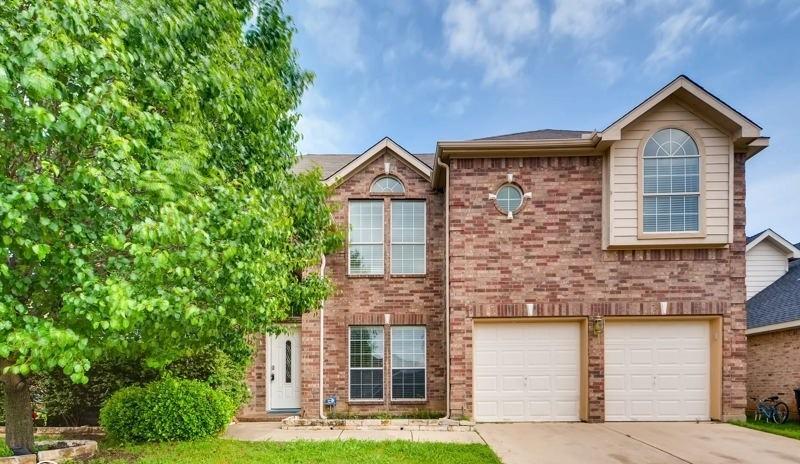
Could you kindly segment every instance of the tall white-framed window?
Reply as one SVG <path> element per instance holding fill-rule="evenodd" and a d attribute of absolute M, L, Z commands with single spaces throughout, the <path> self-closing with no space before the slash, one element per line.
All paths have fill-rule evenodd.
<path fill-rule="evenodd" d="M 417 200 L 392 200 L 391 205 L 391 274 L 425 274 L 426 270 L 426 202 Z"/>
<path fill-rule="evenodd" d="M 384 382 L 384 326 L 350 326 L 349 331 L 349 400 L 382 400 L 384 396 L 383 388 Z"/>
<path fill-rule="evenodd" d="M 700 156 L 697 145 L 690 135 L 679 129 L 669 128 L 660 130 L 649 139 L 645 146 L 643 156 L 643 233 L 662 232 L 699 232 L 700 172 Z"/>
<path fill-rule="evenodd" d="M 391 400 L 426 400 L 426 328 L 422 326 L 392 326 L 391 331 Z"/>
<path fill-rule="evenodd" d="M 354 275 L 380 275 L 384 273 L 384 207 L 383 200 L 350 200 L 349 205 L 349 214 L 348 273 Z"/>

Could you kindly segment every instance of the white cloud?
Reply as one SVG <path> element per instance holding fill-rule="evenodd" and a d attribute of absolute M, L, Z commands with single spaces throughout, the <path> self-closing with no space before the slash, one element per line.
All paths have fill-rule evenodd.
<path fill-rule="evenodd" d="M 361 71 L 366 67 L 361 48 L 361 25 L 363 13 L 358 2 L 354 0 L 304 0 L 296 16 L 299 27 L 314 41 L 321 52 L 320 56 L 340 66 Z"/>
<path fill-rule="evenodd" d="M 441 98 L 433 105 L 432 113 L 450 117 L 458 117 L 464 114 L 472 102 L 472 98 L 468 95 L 463 95 L 452 100 L 450 99 Z"/>
<path fill-rule="evenodd" d="M 620 16 L 620 7 L 624 6 L 624 0 L 555 0 L 553 12 L 550 19 L 550 31 L 556 35 L 567 36 L 577 39 L 589 39 L 601 37 L 608 32 L 615 19 Z"/>
<path fill-rule="evenodd" d="M 696 1 L 686 4 L 684 8 L 675 13 L 668 16 L 656 27 L 656 45 L 645 61 L 645 68 L 652 71 L 658 71 L 684 58 L 690 54 L 696 42 L 703 39 L 711 39 L 730 36 L 742 27 L 742 23 L 734 16 L 727 16 L 711 11 L 711 1 Z"/>
<path fill-rule="evenodd" d="M 484 67 L 484 83 L 490 83 L 511 79 L 517 76 L 525 64 L 524 52 L 529 52 L 532 39 L 538 30 L 540 23 L 540 14 L 538 6 L 534 0 L 506 0 L 500 3 L 489 0 L 451 0 L 443 15 L 444 30 L 448 52 L 452 57 L 475 62 Z"/>
<path fill-rule="evenodd" d="M 302 137 L 298 145 L 298 149 L 302 154 L 315 153 L 338 153 L 342 150 L 346 133 L 343 127 L 334 119 L 328 118 L 324 115 L 330 107 L 329 101 L 323 96 L 312 88 L 304 95 L 302 104 L 299 111 L 301 115 L 297 127 Z"/>

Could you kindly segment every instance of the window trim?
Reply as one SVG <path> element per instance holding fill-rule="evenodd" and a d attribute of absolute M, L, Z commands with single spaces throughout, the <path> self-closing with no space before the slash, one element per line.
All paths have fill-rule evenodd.
<path fill-rule="evenodd" d="M 382 174 L 373 179 L 370 185 L 369 192 L 370 195 L 383 196 L 404 196 L 407 192 L 404 182 L 398 177 L 394 175 L 388 174 Z M 377 192 L 373 190 L 376 183 L 385 178 L 393 179 L 398 182 L 402 189 L 402 192 Z"/>
<path fill-rule="evenodd" d="M 706 237 L 706 215 L 705 202 L 706 188 L 705 183 L 707 158 L 703 139 L 692 129 L 679 124 L 670 124 L 657 127 L 649 131 L 640 141 L 637 153 L 637 226 L 637 236 L 638 240 L 659 239 L 697 239 Z M 647 142 L 658 132 L 665 129 L 676 129 L 687 133 L 697 145 L 699 158 L 699 170 L 698 183 L 699 187 L 698 204 L 698 231 L 657 232 L 644 232 L 644 221 L 644 152 Z M 732 158 L 731 156 L 731 164 L 729 169 L 733 169 Z"/>
<path fill-rule="evenodd" d="M 347 355 L 348 362 L 347 377 L 347 381 L 348 403 L 384 403 L 386 398 L 386 387 L 387 383 L 386 376 L 386 330 L 384 325 L 361 325 L 347 325 L 347 344 L 348 348 Z M 380 328 L 383 336 L 383 362 L 381 368 L 355 368 L 351 366 L 351 349 L 352 329 L 362 327 L 373 328 Z M 381 398 L 352 398 L 352 393 L 351 374 L 352 370 L 380 370 L 382 373 L 382 394 Z"/>
<path fill-rule="evenodd" d="M 347 275 L 350 277 L 383 277 L 386 273 L 386 248 L 385 244 L 386 240 L 386 217 L 384 199 L 366 198 L 368 199 L 348 199 L 347 204 L 347 250 L 346 261 L 347 259 Z M 355 245 L 381 245 L 383 255 L 382 270 L 378 273 L 353 273 L 351 267 L 351 252 L 353 243 L 352 240 L 352 210 L 351 205 L 355 202 L 372 202 L 381 204 L 381 225 L 382 229 L 381 238 L 381 242 L 363 242 L 355 243 Z"/>
<path fill-rule="evenodd" d="M 391 402 L 398 403 L 412 403 L 427 402 L 428 400 L 427 391 L 428 393 L 427 344 L 428 340 L 427 335 L 427 325 L 391 325 L 389 333 L 390 338 L 389 351 L 389 357 L 390 361 L 389 370 L 389 390 Z M 424 396 L 421 398 L 395 398 L 393 393 L 393 374 L 395 369 L 393 365 L 392 358 L 393 352 L 392 345 L 394 337 L 393 332 L 396 327 L 414 327 L 421 328 L 423 332 L 423 342 L 424 354 L 423 352 L 424 365 L 423 369 L 424 373 Z M 397 368 L 398 370 L 409 369 L 411 368 Z"/>
<path fill-rule="evenodd" d="M 399 277 L 406 276 L 423 276 L 427 275 L 427 229 L 428 223 L 427 210 L 427 201 L 423 199 L 394 199 L 390 201 L 390 206 L 389 243 L 389 272 L 391 276 Z M 423 216 L 424 222 L 422 247 L 423 245 L 423 270 L 419 273 L 396 273 L 392 270 L 394 262 L 393 258 L 394 234 L 394 229 L 393 210 L 395 202 L 415 202 L 422 203 L 423 207 Z M 397 243 L 397 245 L 418 245 L 421 243 Z"/>

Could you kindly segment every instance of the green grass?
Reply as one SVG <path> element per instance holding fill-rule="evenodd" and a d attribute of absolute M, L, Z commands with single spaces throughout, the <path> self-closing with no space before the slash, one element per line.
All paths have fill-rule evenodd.
<path fill-rule="evenodd" d="M 0 436 L 0 457 L 5 457 L 12 456 L 12 451 L 9 449 L 4 440 L 2 440 L 3 436 L 1 434 Z"/>
<path fill-rule="evenodd" d="M 763 421 L 754 421 L 749 418 L 746 422 L 740 421 L 731 422 L 735 425 L 783 436 L 800 440 L 800 425 L 796 422 L 788 422 L 784 424 L 767 423 Z"/>
<path fill-rule="evenodd" d="M 126 464 L 130 463 L 145 464 L 227 464 L 252 462 L 262 464 L 292 463 L 326 464 L 333 463 L 364 464 L 423 464 L 427 463 L 444 464 L 500 464 L 500 460 L 487 446 L 476 444 L 453 444 L 400 441 L 374 442 L 349 440 L 345 441 L 324 441 L 320 442 L 300 441 L 284 443 L 266 442 L 245 442 L 223 439 L 207 439 L 194 442 L 188 442 L 104 447 L 98 457 L 88 462 L 94 464 Z"/>

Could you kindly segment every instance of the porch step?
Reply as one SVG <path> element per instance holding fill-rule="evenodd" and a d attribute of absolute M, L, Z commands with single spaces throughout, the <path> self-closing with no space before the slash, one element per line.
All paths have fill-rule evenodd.
<path fill-rule="evenodd" d="M 297 416 L 299 412 L 298 410 L 290 410 L 288 411 L 276 411 L 253 413 L 248 413 L 243 415 L 239 415 L 236 419 L 240 422 L 280 422 L 289 417 Z"/>

